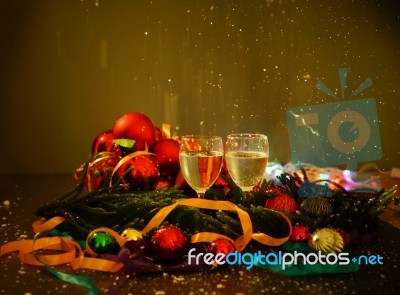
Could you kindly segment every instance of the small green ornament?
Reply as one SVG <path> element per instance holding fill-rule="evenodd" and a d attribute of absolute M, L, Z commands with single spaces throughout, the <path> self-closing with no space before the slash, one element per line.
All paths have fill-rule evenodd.
<path fill-rule="evenodd" d="M 99 254 L 110 253 L 114 247 L 115 243 L 115 239 L 109 234 L 104 232 L 96 232 L 89 238 L 88 243 L 90 247 L 95 253 Z"/>

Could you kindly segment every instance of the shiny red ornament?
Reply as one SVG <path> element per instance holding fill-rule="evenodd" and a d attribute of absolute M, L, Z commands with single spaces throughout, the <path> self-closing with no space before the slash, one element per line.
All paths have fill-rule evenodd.
<path fill-rule="evenodd" d="M 92 154 L 95 155 L 101 152 L 113 152 L 117 154 L 120 154 L 120 150 L 118 146 L 113 142 L 114 138 L 113 131 L 109 130 L 107 131 L 102 132 L 96 136 L 92 144 Z"/>
<path fill-rule="evenodd" d="M 157 162 L 154 156 L 152 156 L 149 154 L 139 154 L 136 156 L 130 157 L 129 155 L 121 159 L 122 163 L 116 171 L 115 173 L 115 177 L 120 180 L 122 184 L 129 184 L 129 190 L 154 190 L 159 180 L 160 175 Z"/>
<path fill-rule="evenodd" d="M 220 239 L 217 239 L 209 245 L 208 250 L 210 253 L 217 254 L 222 253 L 226 255 L 228 254 L 236 251 L 236 248 L 233 242 L 227 239 L 222 238 L 218 238 Z"/>
<path fill-rule="evenodd" d="M 131 139 L 135 140 L 135 151 L 144 150 L 151 147 L 151 145 L 155 142 L 156 138 L 156 131 L 155 127 L 153 123 L 149 117 L 139 112 L 129 112 L 120 117 L 116 122 L 113 129 L 113 134 L 115 139 Z"/>
<path fill-rule="evenodd" d="M 169 262 L 178 260 L 182 258 L 185 253 L 188 243 L 186 237 L 182 231 L 177 227 L 172 225 L 168 225 L 162 227 L 155 231 L 155 232 L 151 238 L 151 249 L 153 253 L 158 259 Z"/>
<path fill-rule="evenodd" d="M 110 152 L 100 152 L 94 156 L 93 160 L 89 163 L 88 168 L 86 175 L 85 182 L 85 187 L 88 192 L 95 191 L 102 187 L 108 186 L 108 184 L 112 176 L 113 171 L 115 167 L 120 160 L 120 156 L 118 154 Z M 82 164 L 76 171 L 74 175 L 74 180 L 77 181 L 81 179 L 85 164 Z"/>
<path fill-rule="evenodd" d="M 151 146 L 150 151 L 156 155 L 156 158 L 159 165 L 160 173 L 163 177 L 171 180 L 175 180 L 175 179 L 178 174 L 180 170 L 179 155 L 179 144 L 176 140 L 172 139 L 160 139 Z"/>
<path fill-rule="evenodd" d="M 276 210 L 287 211 L 291 213 L 295 213 L 298 209 L 298 206 L 294 198 L 284 193 L 279 193 L 275 196 L 270 198 L 265 202 L 265 208 L 274 209 Z"/>
<path fill-rule="evenodd" d="M 292 232 L 289 238 L 290 241 L 297 242 L 305 242 L 309 239 L 311 235 L 309 227 L 305 225 L 300 224 L 296 224 L 292 229 Z"/>
<path fill-rule="evenodd" d="M 164 180 L 159 180 L 157 184 L 155 189 L 158 190 L 165 190 L 172 187 L 172 183 L 168 181 Z"/>

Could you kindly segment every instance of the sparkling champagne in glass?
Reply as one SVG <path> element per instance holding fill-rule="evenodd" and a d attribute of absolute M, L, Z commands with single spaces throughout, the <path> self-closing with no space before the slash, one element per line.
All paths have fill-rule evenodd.
<path fill-rule="evenodd" d="M 259 134 L 241 133 L 243 134 L 232 134 L 228 135 L 225 147 L 225 158 L 228 171 L 234 182 L 244 191 L 249 191 L 262 180 L 267 166 L 269 154 L 269 145 L 267 135 Z"/>
<path fill-rule="evenodd" d="M 186 135 L 181 137 L 179 158 L 182 174 L 189 185 L 196 191 L 197 195 L 201 198 L 204 194 L 214 183 L 218 177 L 221 169 L 223 156 L 223 145 L 222 138 L 218 136 L 194 135 Z"/>

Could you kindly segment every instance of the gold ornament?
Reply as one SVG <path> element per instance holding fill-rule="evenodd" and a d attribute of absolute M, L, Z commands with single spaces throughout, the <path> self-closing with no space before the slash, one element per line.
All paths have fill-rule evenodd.
<path fill-rule="evenodd" d="M 334 252 L 338 253 L 342 251 L 344 247 L 344 242 L 342 236 L 336 230 L 328 228 L 323 228 L 314 232 L 311 236 L 308 242 L 309 247 L 316 251 L 320 251 L 324 253 L 330 253 Z"/>
<path fill-rule="evenodd" d="M 136 241 L 143 238 L 143 237 L 142 233 L 138 230 L 131 228 L 126 228 L 121 234 L 122 237 L 124 238 L 128 241 Z"/>

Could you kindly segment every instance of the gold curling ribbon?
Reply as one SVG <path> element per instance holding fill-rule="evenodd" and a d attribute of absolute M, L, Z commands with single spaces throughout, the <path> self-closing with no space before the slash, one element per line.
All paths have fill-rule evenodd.
<path fill-rule="evenodd" d="M 42 266 L 46 264 L 52 266 L 70 263 L 73 270 L 81 268 L 110 272 L 116 272 L 120 270 L 124 267 L 123 263 L 113 261 L 94 257 L 85 257 L 83 251 L 78 243 L 68 238 L 57 236 L 36 238 L 43 231 L 52 229 L 64 221 L 63 217 L 56 216 L 46 221 L 42 220 L 35 221 L 32 226 L 36 233 L 35 239 L 31 240 L 23 240 L 6 243 L 0 249 L 0 257 L 6 254 L 18 251 L 21 262 L 31 265 Z M 123 243 L 123 238 L 110 229 L 100 228 L 95 231 L 104 231 L 109 233 L 116 239 L 119 244 Z M 45 254 L 41 254 L 38 250 L 45 250 Z M 50 254 L 50 251 L 54 251 L 54 254 Z"/>
<path fill-rule="evenodd" d="M 252 239 L 253 239 L 265 245 L 274 246 L 279 246 L 289 239 L 292 229 L 291 222 L 283 213 L 279 213 L 285 219 L 289 226 L 290 231 L 288 236 L 283 238 L 274 238 L 262 233 L 253 233 L 252 223 L 248 213 L 229 201 L 221 201 L 193 198 L 186 199 L 160 209 L 156 215 L 152 218 L 142 231 L 143 234 L 145 234 L 154 228 L 159 226 L 169 214 L 177 206 L 189 206 L 203 209 L 222 210 L 236 211 L 238 215 L 243 231 L 243 235 L 239 236 L 234 242 L 235 247 L 239 252 L 243 250 Z M 195 234 L 191 238 L 191 242 L 212 242 L 217 238 L 223 238 L 231 240 L 231 239 L 223 235 L 207 232 L 203 232 Z"/>
<path fill-rule="evenodd" d="M 65 221 L 65 219 L 64 217 L 56 216 L 48 220 L 41 219 L 36 221 L 32 224 L 32 228 L 35 233 L 41 232 L 55 228 L 57 226 Z"/>
<path fill-rule="evenodd" d="M 61 237 L 48 237 L 35 240 L 22 240 L 18 241 L 10 242 L 2 246 L 0 250 L 0 256 L 13 252 L 18 251 L 21 262 L 31 265 L 44 265 L 43 262 L 49 265 L 54 265 L 65 264 L 70 262 L 75 259 L 76 253 L 75 242 L 69 239 Z M 41 249 L 45 250 L 49 250 L 66 251 L 62 253 L 57 252 L 57 255 L 45 254 L 37 254 L 37 257 L 41 259 L 39 261 L 32 252 L 36 251 Z"/>
<path fill-rule="evenodd" d="M 171 125 L 167 123 L 163 123 L 162 126 L 162 134 L 166 136 L 164 137 L 168 139 L 171 138 L 170 126 Z"/>

